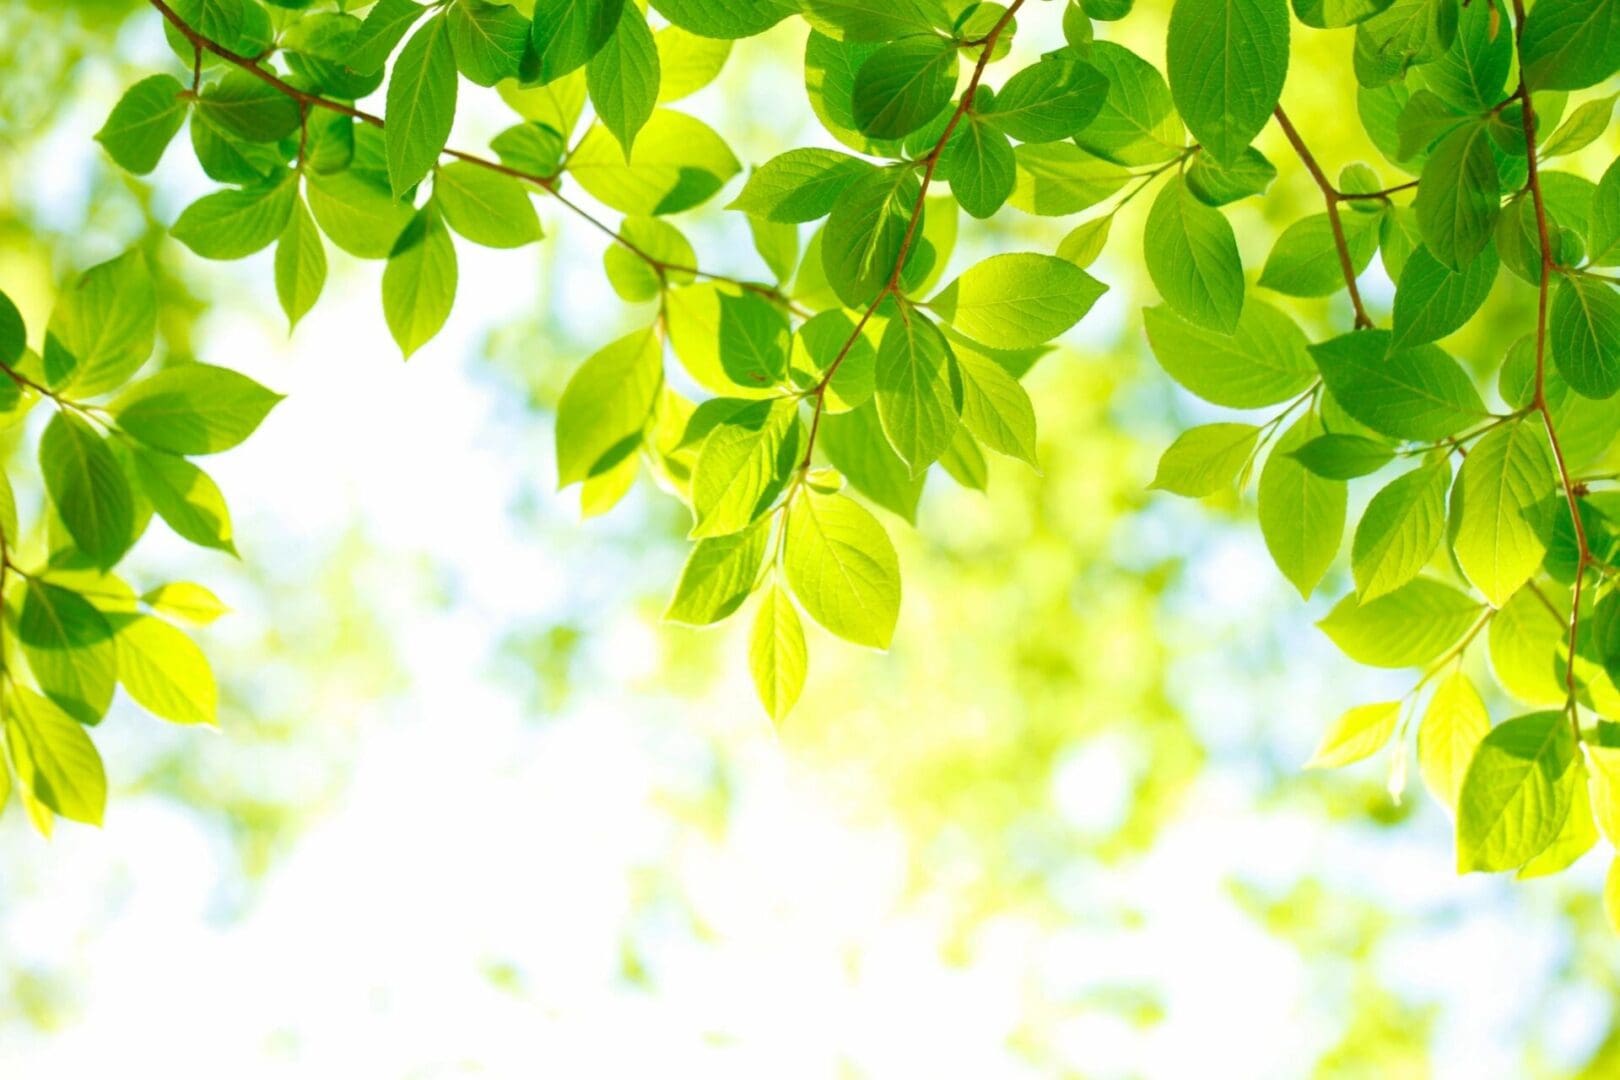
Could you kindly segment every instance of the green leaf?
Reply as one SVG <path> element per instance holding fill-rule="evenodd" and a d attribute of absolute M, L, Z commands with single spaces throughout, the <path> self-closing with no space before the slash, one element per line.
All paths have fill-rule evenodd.
<path fill-rule="evenodd" d="M 1388 331 L 1356 331 L 1309 348 L 1329 390 L 1350 416 L 1379 433 L 1402 439 L 1438 441 L 1486 417 L 1486 410 L 1470 378 L 1454 360 L 1432 344 L 1390 352 Z"/>
<path fill-rule="evenodd" d="M 1117 43 L 1098 41 L 1089 48 L 1085 59 L 1109 80 L 1108 94 L 1096 118 L 1073 138 L 1081 148 L 1109 161 L 1126 166 L 1153 164 L 1168 160 L 1183 151 L 1184 130 L 1164 78 L 1155 67 Z"/>
<path fill-rule="evenodd" d="M 1439 262 L 1454 270 L 1462 270 L 1484 249 L 1491 237 L 1500 209 L 1500 180 L 1487 124 L 1468 122 L 1441 140 L 1425 164 L 1414 203 L 1424 243 Z"/>
<path fill-rule="evenodd" d="M 47 382 L 57 388 L 73 387 L 86 398 L 123 384 L 150 356 L 155 339 L 157 308 L 152 281 L 143 255 L 136 249 L 87 270 L 72 287 L 60 294 L 47 326 L 43 362 Z"/>
<path fill-rule="evenodd" d="M 1294 223 L 1285 230 L 1273 246 L 1259 280 L 1261 286 L 1290 296 L 1303 297 L 1330 296 L 1347 287 L 1329 215 L 1316 214 Z M 1370 265 L 1379 245 L 1379 219 L 1366 215 L 1342 215 L 1342 225 L 1353 269 L 1358 277 Z"/>
<path fill-rule="evenodd" d="M 530 39 L 530 22 L 515 7 L 478 0 L 459 0 L 447 10 L 449 39 L 456 66 L 474 84 L 491 88 L 505 78 L 517 76 Z"/>
<path fill-rule="evenodd" d="M 1395 453 L 1386 443 L 1361 436 L 1346 434 L 1327 434 L 1314 437 L 1291 455 L 1315 475 L 1332 480 L 1351 480 L 1374 473 L 1392 461 Z"/>
<path fill-rule="evenodd" d="M 297 198 L 297 183 L 289 174 L 273 182 L 246 189 L 221 191 L 203 197 L 186 208 L 172 227 L 173 235 L 199 255 L 209 259 L 230 260 L 244 258 L 261 250 L 276 240 L 286 227 Z"/>
<path fill-rule="evenodd" d="M 189 105 L 183 96 L 185 88 L 177 79 L 167 75 L 153 75 L 137 83 L 124 94 L 95 138 L 121 167 L 138 175 L 148 174 L 156 167 L 167 146 L 183 125 Z"/>
<path fill-rule="evenodd" d="M 389 57 L 418 18 L 427 13 L 429 8 L 412 0 L 379 0 L 367 14 L 353 41 L 348 66 L 358 73 L 374 73 L 382 71 Z"/>
<path fill-rule="evenodd" d="M 1089 124 L 1101 110 L 1107 96 L 1108 82 L 1100 71 L 1086 63 L 1070 59 L 1047 59 L 1025 68 L 1009 78 L 994 98 L 992 106 L 985 114 L 986 121 L 1011 137 L 1024 142 L 1049 142 L 1070 138 Z"/>
<path fill-rule="evenodd" d="M 556 446 L 560 488 L 604 473 L 634 453 L 651 418 L 663 381 L 661 346 L 651 327 L 628 334 L 597 352 L 571 377 L 557 407 Z"/>
<path fill-rule="evenodd" d="M 1485 705 L 1470 679 L 1460 671 L 1455 671 L 1440 682 L 1429 702 L 1417 734 L 1417 754 L 1420 772 L 1426 785 L 1436 798 L 1451 811 L 1456 811 L 1468 766 L 1479 745 L 1491 728 L 1490 718 Z"/>
<path fill-rule="evenodd" d="M 431 204 L 419 212 L 397 241 L 385 267 L 382 280 L 383 310 L 392 336 L 406 358 L 437 334 L 449 316 L 456 290 L 458 271 L 454 245 L 442 217 Z"/>
<path fill-rule="evenodd" d="M 1419 577 L 1387 595 L 1361 603 L 1354 594 L 1346 595 L 1318 625 L 1351 660 L 1374 667 L 1399 668 L 1420 666 L 1436 660 L 1471 628 L 1485 608 L 1462 591 L 1426 577 Z"/>
<path fill-rule="evenodd" d="M 1428 563 L 1445 533 L 1446 493 L 1452 479 L 1448 462 L 1435 461 L 1398 477 L 1372 497 L 1356 530 L 1352 547 L 1352 566 L 1359 599 L 1366 604 L 1413 581 Z"/>
<path fill-rule="evenodd" d="M 448 139 L 456 108 L 458 77 L 446 16 L 436 15 L 421 26 L 400 53 L 389 79 L 385 105 L 387 170 L 393 196 L 398 199 L 428 174 L 436 163 Z"/>
<path fill-rule="evenodd" d="M 761 519 L 743 531 L 699 540 L 691 552 L 683 569 L 673 598 L 663 617 L 667 620 L 697 626 L 709 625 L 727 618 L 741 606 L 757 584 L 771 537 L 769 519 Z"/>
<path fill-rule="evenodd" d="M 1017 179 L 1017 161 L 1015 153 L 1007 137 L 972 114 L 966 115 L 948 142 L 940 158 L 940 175 L 950 183 L 952 192 L 964 210 L 976 218 L 986 219 L 994 215 L 1014 191 Z"/>
<path fill-rule="evenodd" d="M 918 311 L 900 312 L 887 324 L 876 355 L 875 395 L 878 414 L 890 442 L 915 475 L 941 456 L 954 437 L 962 406 L 961 384 L 952 348 L 934 324 Z"/>
<path fill-rule="evenodd" d="M 360 258 L 373 259 L 386 258 L 393 249 L 395 242 L 413 219 L 414 211 L 410 203 L 394 201 L 387 187 L 374 184 L 351 170 L 326 176 L 316 175 L 307 177 L 307 194 L 311 211 L 322 231 L 341 249 Z"/>
<path fill-rule="evenodd" d="M 108 408 L 124 432 L 155 448 L 177 454 L 210 454 L 230 449 L 249 437 L 283 396 L 267 390 L 252 379 L 231 370 L 198 363 L 175 364 L 133 385 Z"/>
<path fill-rule="evenodd" d="M 1523 881 L 1559 873 L 1571 866 L 1597 843 L 1598 833 L 1594 820 L 1586 767 L 1578 756 L 1574 768 L 1575 775 L 1570 809 L 1564 818 L 1564 823 L 1554 840 L 1535 857 L 1521 867 L 1515 876 L 1517 880 Z"/>
<path fill-rule="evenodd" d="M 1191 323 L 1164 305 L 1144 310 L 1147 337 L 1161 366 L 1179 383 L 1206 401 L 1231 408 L 1257 408 L 1280 403 L 1301 394 L 1318 377 L 1304 334 L 1290 316 L 1257 299 L 1246 302 L 1234 332 L 1228 334 Z"/>
<path fill-rule="evenodd" d="M 134 541 L 134 503 L 127 476 L 101 436 L 87 422 L 75 414 L 60 410 L 47 426 L 40 440 L 39 458 L 47 492 L 76 546 L 99 566 L 106 569 L 118 561 Z"/>
<path fill-rule="evenodd" d="M 1527 83 L 1536 90 L 1576 90 L 1595 85 L 1620 70 L 1620 4 L 1613 0 L 1539 0 L 1524 23 L 1520 45 Z"/>
<path fill-rule="evenodd" d="M 1293 0 L 1294 11 L 1302 23 L 1321 29 L 1330 29 L 1351 26 L 1374 16 L 1390 6 L 1393 0 Z"/>
<path fill-rule="evenodd" d="M 834 203 L 822 240 L 822 262 L 828 281 L 844 304 L 855 308 L 871 302 L 892 278 L 908 228 L 912 209 L 917 203 L 920 184 L 912 168 L 898 167 L 874 172 L 853 182 Z"/>
<path fill-rule="evenodd" d="M 838 415 L 823 415 L 817 444 L 854 488 L 876 504 L 915 524 L 917 508 L 927 476 L 927 470 L 914 474 L 895 452 L 883 431 L 875 403 L 868 401 L 859 407 Z"/>
<path fill-rule="evenodd" d="M 823 494 L 807 488 L 789 506 L 783 567 L 795 595 L 811 617 L 834 634 L 856 644 L 886 649 L 891 641 L 899 612 L 901 589 L 898 559 L 884 528 L 872 514 L 843 494 Z"/>
<path fill-rule="evenodd" d="M 717 38 L 732 39 L 757 36 L 799 9 L 795 0 L 760 0 L 747 4 L 737 4 L 730 0 L 654 0 L 652 7 L 674 24 L 693 34 Z"/>
<path fill-rule="evenodd" d="M 1358 25 L 1354 57 L 1355 74 L 1363 87 L 1375 87 L 1402 78 L 1411 67 L 1434 62 L 1449 48 L 1456 35 L 1459 9 L 1455 0 L 1396 0 L 1383 11 Z"/>
<path fill-rule="evenodd" d="M 26 328 L 21 314 L 11 300 L 4 292 L 0 290 L 0 362 L 8 366 L 15 366 L 27 350 Z"/>
<path fill-rule="evenodd" d="M 1620 297 L 1607 282 L 1577 274 L 1565 274 L 1558 285 L 1552 300 L 1547 343 L 1558 371 L 1576 392 L 1588 398 L 1607 399 L 1620 390 Z"/>
<path fill-rule="evenodd" d="M 1058 257 L 1031 253 L 1016 253 L 993 256 L 971 267 L 929 301 L 928 306 L 960 333 L 988 345 L 1015 348 L 1041 345 L 1072 327 L 1092 306 L 1107 288 L 1076 265 Z"/>
<path fill-rule="evenodd" d="M 179 582 L 162 585 L 143 595 L 141 599 L 158 614 L 181 619 L 197 625 L 209 625 L 230 610 L 206 587 L 193 583 Z"/>
<path fill-rule="evenodd" d="M 1129 170 L 1095 157 L 1067 142 L 1035 144 L 1021 144 L 1014 149 L 1015 187 L 1008 201 L 1012 206 L 1027 213 L 1043 216 L 1062 216 L 1088 209 L 1119 191 L 1131 177 Z"/>
<path fill-rule="evenodd" d="M 4 731 L 20 784 L 34 799 L 64 818 L 94 825 L 102 824 L 106 800 L 106 779 L 100 756 L 83 728 L 56 706 L 27 687 L 12 682 L 9 706 L 4 712 Z"/>
<path fill-rule="evenodd" d="M 1485 113 L 1505 98 L 1505 84 L 1512 65 L 1513 49 L 1512 34 L 1506 31 L 1505 11 L 1493 0 L 1461 6 L 1455 38 L 1445 53 L 1423 69 L 1424 82 L 1430 90 L 1470 114 Z"/>
<path fill-rule="evenodd" d="M 494 248 L 515 248 L 541 239 L 541 226 L 528 193 L 519 181 L 469 162 L 459 161 L 440 166 L 435 173 L 434 199 L 450 228 L 475 243 Z"/>
<path fill-rule="evenodd" d="M 1394 735 L 1402 706 L 1402 702 L 1395 701 L 1358 706 L 1343 713 L 1325 734 L 1305 768 L 1338 768 L 1364 760 L 1383 748 Z"/>
<path fill-rule="evenodd" d="M 1480 308 L 1489 294 L 1498 272 L 1499 261 L 1493 246 L 1488 246 L 1460 272 L 1453 271 L 1433 256 L 1426 247 L 1418 247 L 1405 262 L 1394 299 L 1391 347 L 1397 349 L 1439 340 L 1464 326 Z"/>
<path fill-rule="evenodd" d="M 659 103 L 679 100 L 709 85 L 719 76 L 731 52 L 731 41 L 725 38 L 701 36 L 680 25 L 668 25 L 653 33 L 661 74 L 658 96 Z"/>
<path fill-rule="evenodd" d="M 105 616 L 78 593 L 38 579 L 29 580 L 17 621 L 17 634 L 29 667 L 41 689 L 77 722 L 90 725 L 97 724 L 110 705 L 116 682 L 116 658 L 109 625 Z"/>
<path fill-rule="evenodd" d="M 1069 259 L 1084 268 L 1092 265 L 1103 252 L 1109 236 L 1114 215 L 1110 214 L 1082 223 L 1069 232 L 1059 244 L 1057 251 L 1058 257 Z"/>
<path fill-rule="evenodd" d="M 963 426 L 980 442 L 999 453 L 1019 459 L 1038 469 L 1035 414 L 1028 394 L 1017 380 L 998 363 L 970 349 L 956 350 L 958 369 L 963 388 L 961 418 Z"/>
<path fill-rule="evenodd" d="M 690 534 L 692 538 L 723 536 L 743 530 L 760 518 L 781 493 L 804 456 L 804 435 L 795 399 L 779 398 L 751 403 L 727 416 L 704 440 L 692 476 L 692 500 L 695 522 Z"/>
<path fill-rule="evenodd" d="M 1289 64 L 1289 19 L 1285 0 L 1177 0 L 1170 16 L 1166 49 L 1166 67 L 1173 99 L 1194 138 L 1220 161 L 1234 163 L 1266 124 L 1279 99 Z"/>
<path fill-rule="evenodd" d="M 587 67 L 587 83 L 591 100 L 601 121 L 613 134 L 628 157 L 637 134 L 651 116 L 657 102 L 661 74 L 659 56 L 653 35 L 640 8 L 632 3 L 624 4 L 616 31 L 590 60 Z"/>
<path fill-rule="evenodd" d="M 1574 112 L 1542 146 L 1540 154 L 1542 160 L 1578 152 L 1594 142 L 1607 130 L 1618 95 L 1612 95 L 1584 103 Z"/>
<path fill-rule="evenodd" d="M 320 234 L 306 204 L 300 197 L 295 203 L 279 238 L 275 254 L 275 282 L 278 298 L 289 321 L 289 332 L 314 305 L 324 286 L 327 273 L 327 260 Z"/>
<path fill-rule="evenodd" d="M 1616 159 L 1603 174 L 1593 196 L 1587 244 L 1590 261 L 1595 265 L 1608 266 L 1620 264 L 1620 159 Z"/>
<path fill-rule="evenodd" d="M 629 214 L 663 215 L 680 212 L 705 202 L 741 169 L 734 155 L 716 133 L 699 119 L 667 109 L 656 109 L 638 135 L 628 161 L 618 140 L 603 125 L 593 125 L 569 157 L 567 170 L 590 195 L 614 209 Z"/>
<path fill-rule="evenodd" d="M 874 172 L 874 167 L 866 161 L 832 150 L 808 147 L 791 150 L 773 158 L 751 174 L 742 190 L 728 208 L 760 216 L 772 221 L 795 223 L 812 221 L 827 215 L 840 195 L 855 181 Z"/>
<path fill-rule="evenodd" d="M 1213 206 L 1222 206 L 1250 196 L 1264 193 L 1277 177 L 1276 167 L 1254 147 L 1247 147 L 1232 164 L 1223 164 L 1212 156 L 1201 152 L 1195 155 L 1185 174 L 1188 190 L 1201 201 Z"/>
<path fill-rule="evenodd" d="M 957 81 L 957 54 L 953 43 L 944 38 L 931 35 L 902 38 L 882 46 L 863 63 L 854 78 L 852 102 L 857 129 L 876 138 L 898 138 L 917 130 L 941 112 L 949 103 Z"/>
<path fill-rule="evenodd" d="M 1578 777 L 1578 748 L 1566 715 L 1551 710 L 1510 719 L 1487 733 L 1468 768 L 1459 796 L 1457 839 L 1459 872 L 1514 870 L 1537 856 L 1557 838 L 1573 803 Z"/>
<path fill-rule="evenodd" d="M 1202 498 L 1233 486 L 1252 456 L 1261 430 L 1253 425 L 1234 423 L 1215 423 L 1192 428 L 1182 434 L 1163 454 L 1150 489 L 1164 490 L 1188 497 Z"/>
<path fill-rule="evenodd" d="M 1472 447 L 1461 467 L 1451 501 L 1452 545 L 1462 571 L 1493 605 L 1499 607 L 1540 568 L 1553 534 L 1553 497 L 1560 487 L 1541 421 L 1526 419 L 1515 420 L 1493 430 Z"/>
<path fill-rule="evenodd" d="M 218 694 L 212 670 L 203 652 L 183 632 L 152 616 L 135 614 L 115 616 L 113 640 L 116 646 L 119 681 L 134 700 L 154 716 L 179 724 L 216 724 Z"/>
<path fill-rule="evenodd" d="M 1231 333 L 1237 329 L 1244 305 L 1243 267 L 1232 228 L 1221 212 L 1194 199 L 1178 176 L 1162 187 L 1148 215 L 1144 237 L 1146 262 L 1150 277 L 1168 305 L 1184 318 L 1206 328 Z"/>
<path fill-rule="evenodd" d="M 131 451 L 137 478 L 155 510 L 179 536 L 197 545 L 236 554 L 229 511 L 222 493 L 212 479 L 202 470 L 180 457 L 136 447 Z"/>
<path fill-rule="evenodd" d="M 624 0 L 538 0 L 534 6 L 533 41 L 537 62 L 535 73 L 538 83 L 549 83 L 584 65 L 606 45 L 620 23 Z"/>
<path fill-rule="evenodd" d="M 772 719 L 779 723 L 789 714 L 801 694 L 807 674 L 808 658 L 801 621 L 792 600 L 784 589 L 773 585 L 767 591 L 756 614 L 750 637 L 749 662 L 759 700 Z"/>
<path fill-rule="evenodd" d="M 231 70 L 217 83 L 203 89 L 198 98 L 197 108 L 200 116 L 223 132 L 252 143 L 272 143 L 299 130 L 300 112 L 298 103 L 281 91 L 246 71 Z"/>
<path fill-rule="evenodd" d="M 1304 597 L 1309 598 L 1336 556 L 1343 538 L 1349 486 L 1343 482 L 1317 477 L 1291 454 L 1322 433 L 1321 421 L 1311 414 L 1301 418 L 1277 441 L 1261 471 L 1258 488 L 1258 511 L 1263 538 L 1276 566 Z"/>
<path fill-rule="evenodd" d="M 813 28 L 825 34 L 848 41 L 882 41 L 908 35 L 925 34 L 950 25 L 950 21 L 938 0 L 801 0 L 803 15 Z"/>

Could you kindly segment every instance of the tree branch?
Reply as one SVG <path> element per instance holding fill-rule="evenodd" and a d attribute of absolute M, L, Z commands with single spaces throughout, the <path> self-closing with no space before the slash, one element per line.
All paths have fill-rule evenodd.
<path fill-rule="evenodd" d="M 1321 191 L 1325 202 L 1339 261 L 1354 311 L 1356 329 L 1369 329 L 1375 325 L 1366 310 L 1356 281 L 1356 273 L 1341 220 L 1339 203 L 1350 197 L 1340 192 L 1327 177 L 1281 106 L 1274 109 L 1275 118 L 1290 143 Z M 1385 197 L 1392 192 L 1402 190 L 1412 185 L 1403 185 L 1383 192 L 1360 196 L 1356 198 L 1374 198 Z"/>

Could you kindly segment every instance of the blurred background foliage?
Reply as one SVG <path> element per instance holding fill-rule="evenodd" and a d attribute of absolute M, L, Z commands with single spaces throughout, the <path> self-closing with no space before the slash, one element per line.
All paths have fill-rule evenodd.
<path fill-rule="evenodd" d="M 1209 411 L 1161 376 L 1147 351 L 1138 311 L 1153 295 L 1138 257 L 1144 202 L 1122 213 L 1097 271 L 1111 293 L 1028 380 L 1041 423 L 1042 476 L 998 460 L 987 495 L 931 487 L 914 532 L 891 520 L 906 573 L 901 629 L 889 655 L 816 646 L 807 697 L 780 733 L 758 716 L 734 628 L 701 634 L 658 621 L 684 551 L 682 511 L 650 490 L 586 524 L 555 490 L 550 418 L 572 367 L 633 319 L 605 287 L 596 238 L 557 218 L 539 252 L 476 252 L 447 331 L 407 366 L 399 363 L 376 311 L 376 271 L 335 252 L 333 292 L 290 341 L 272 303 L 268 257 L 206 266 L 163 237 L 166 222 L 206 185 L 177 154 L 147 183 L 123 177 L 89 139 L 121 89 L 164 56 L 157 16 L 138 2 L 12 0 L 0 13 L 0 283 L 36 325 L 72 271 L 138 242 L 160 272 L 168 347 L 243 369 L 292 398 L 219 478 L 236 505 L 242 562 L 153 542 L 133 570 L 179 577 L 198 568 L 237 611 L 203 636 L 225 690 L 218 735 L 166 728 L 126 709 L 102 725 L 115 792 L 106 830 L 66 829 L 47 846 L 13 813 L 0 820 L 0 1076 L 81 1077 L 147 1060 L 171 1075 L 942 1077 L 1606 1077 L 1620 1071 L 1620 969 L 1596 904 L 1598 866 L 1526 885 L 1453 876 L 1447 816 L 1417 790 L 1393 803 L 1383 761 L 1325 777 L 1298 768 L 1336 711 L 1399 685 L 1337 657 L 1265 556 L 1248 505 L 1154 499 L 1144 491 L 1160 447 Z M 722 79 L 690 103 L 752 163 L 816 136 L 798 72 L 803 30 L 793 21 L 737 47 Z M 1398 181 L 1353 121 L 1348 36 L 1297 29 L 1286 107 L 1328 169 L 1363 160 Z M 1269 195 L 1233 213 L 1246 265 L 1258 268 L 1281 226 L 1316 208 L 1317 190 L 1291 165 Z M 1011 246 L 1051 250 L 1072 222 L 1009 215 L 963 226 L 960 264 Z M 741 224 L 709 208 L 683 215 L 706 267 L 759 274 Z M 1452 351 L 1491 362 L 1529 319 L 1524 290 L 1496 297 Z M 1157 58 L 1165 4 L 1149 2 L 1108 30 Z M 499 129 L 503 106 L 488 93 L 461 120 L 471 141 Z M 1294 306 L 1318 337 L 1348 323 L 1338 301 Z M 1055 34 L 1056 4 L 1025 18 L 1020 49 Z M 1584 153 L 1595 172 L 1617 151 L 1611 136 Z M 1368 301 L 1386 311 L 1391 289 L 1374 267 Z M 13 457 L 10 472 L 27 502 L 32 464 Z M 1269 131 L 1259 144 L 1281 165 L 1287 148 Z"/>

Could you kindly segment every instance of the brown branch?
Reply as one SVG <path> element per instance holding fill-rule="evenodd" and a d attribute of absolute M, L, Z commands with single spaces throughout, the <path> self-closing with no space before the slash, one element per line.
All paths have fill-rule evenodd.
<path fill-rule="evenodd" d="M 1532 407 L 1542 417 L 1569 511 L 1577 547 L 1577 557 L 1569 621 L 1566 670 L 1566 705 L 1577 742 L 1580 738 L 1577 704 L 1577 681 L 1575 666 L 1581 615 L 1581 591 L 1586 571 L 1594 561 L 1579 506 L 1576 486 L 1570 474 L 1545 391 L 1550 283 L 1557 266 L 1553 256 L 1545 199 L 1540 177 L 1535 115 L 1531 91 L 1525 77 L 1522 43 L 1526 14 L 1523 0 L 1512 0 L 1516 22 L 1515 43 L 1519 52 L 1520 82 L 1514 96 L 1522 103 L 1521 120 L 1526 143 L 1528 170 L 1527 187 L 1531 194 L 1536 216 L 1541 258 L 1538 288 L 1535 383 Z"/>
<path fill-rule="evenodd" d="M 1279 104 L 1274 111 L 1274 115 L 1283 132 L 1322 193 L 1325 202 L 1339 261 L 1355 314 L 1355 329 L 1371 329 L 1375 325 L 1365 308 L 1356 280 L 1356 273 L 1345 235 L 1338 204 L 1347 199 L 1330 181 Z M 1359 196 L 1363 198 L 1384 197 L 1390 192 L 1381 192 L 1374 195 Z M 1410 185 L 1404 185 L 1388 191 L 1403 190 Z"/>
<path fill-rule="evenodd" d="M 566 208 L 652 268 L 663 282 L 669 274 L 690 274 L 729 284 L 763 296 L 786 307 L 801 317 L 807 314 L 796 307 L 779 289 L 659 259 L 624 237 L 615 229 L 559 192 L 556 176 L 531 173 L 486 157 L 445 146 L 443 155 L 537 186 Z M 197 72 L 200 76 L 200 54 L 207 52 L 250 74 L 298 103 L 305 114 L 311 108 L 319 108 L 340 114 L 379 129 L 387 127 L 384 118 L 346 103 L 304 90 L 290 83 L 265 66 L 260 59 L 239 54 L 215 42 L 190 25 L 164 0 L 148 1 L 193 47 L 197 56 Z"/>

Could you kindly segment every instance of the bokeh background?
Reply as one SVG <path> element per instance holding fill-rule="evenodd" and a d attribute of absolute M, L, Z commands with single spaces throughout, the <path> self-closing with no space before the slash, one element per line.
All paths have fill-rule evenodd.
<path fill-rule="evenodd" d="M 1112 291 L 1031 375 L 1045 475 L 995 460 L 988 497 L 930 482 L 916 530 L 888 517 L 902 555 L 906 602 L 892 653 L 867 654 L 811 628 L 810 689 L 781 731 L 760 715 L 746 672 L 744 626 L 699 633 L 658 619 L 684 555 L 685 511 L 645 481 L 611 516 L 581 523 L 573 495 L 556 495 L 551 420 L 563 383 L 580 359 L 640 319 L 606 287 L 599 238 L 540 202 L 547 241 L 515 252 L 462 248 L 458 302 L 446 330 L 405 365 L 389 342 L 378 302 L 380 269 L 335 252 L 326 296 L 291 338 L 273 298 L 269 251 L 238 264 L 203 263 L 161 233 L 209 184 L 183 152 L 171 152 L 149 184 L 123 176 L 90 139 L 127 83 L 173 64 L 154 11 L 130 0 L 0 3 L 0 284 L 41 327 L 57 286 L 75 270 L 142 242 L 165 277 L 167 346 L 245 371 L 290 397 L 245 447 L 212 463 L 237 517 L 240 563 L 152 533 L 129 567 L 136 582 L 189 578 L 210 583 L 236 611 L 202 635 L 225 692 L 218 733 L 165 727 L 123 702 L 97 733 L 114 789 L 104 830 L 65 826 L 47 844 L 14 811 L 0 818 L 0 1076 L 44 1080 L 105 1076 L 706 1078 L 1561 1077 L 1620 1075 L 1620 969 L 1596 904 L 1600 855 L 1551 881 L 1455 877 L 1448 817 L 1418 786 L 1392 801 L 1387 756 L 1335 775 L 1301 772 L 1322 728 L 1340 708 L 1406 690 L 1406 682 L 1344 661 L 1312 626 L 1347 579 L 1304 604 L 1273 569 L 1243 501 L 1191 504 L 1145 493 L 1159 448 L 1209 410 L 1173 387 L 1147 352 L 1139 311 L 1154 299 L 1137 254 L 1146 199 L 1122 213 L 1097 272 Z M 685 103 L 756 164 L 789 146 L 821 141 L 799 76 L 803 29 L 793 21 L 737 46 L 721 81 Z M 1348 37 L 1297 28 L 1287 108 L 1328 168 L 1363 159 L 1397 182 L 1354 123 Z M 1261 140 L 1284 179 L 1234 214 L 1247 265 L 1257 270 L 1281 225 L 1317 208 L 1317 194 L 1272 131 Z M 708 267 L 764 274 L 723 198 L 678 218 Z M 958 266 L 1011 244 L 1049 250 L 1073 223 L 1005 213 L 993 224 L 964 223 Z M 1528 290 L 1505 288 L 1453 351 L 1484 363 L 1523 330 Z M 510 122 L 497 96 L 470 89 L 452 144 L 474 145 Z M 1109 33 L 1155 56 L 1165 1 L 1145 0 Z M 1016 47 L 1031 58 L 1056 37 L 1057 4 L 1031 5 Z M 1317 337 L 1348 323 L 1337 303 L 1292 305 Z M 1392 289 L 1375 262 L 1364 287 L 1382 312 Z M 12 448 L 9 473 L 25 492 L 36 467 Z M 1603 139 L 1582 161 L 1601 170 L 1617 147 Z"/>

